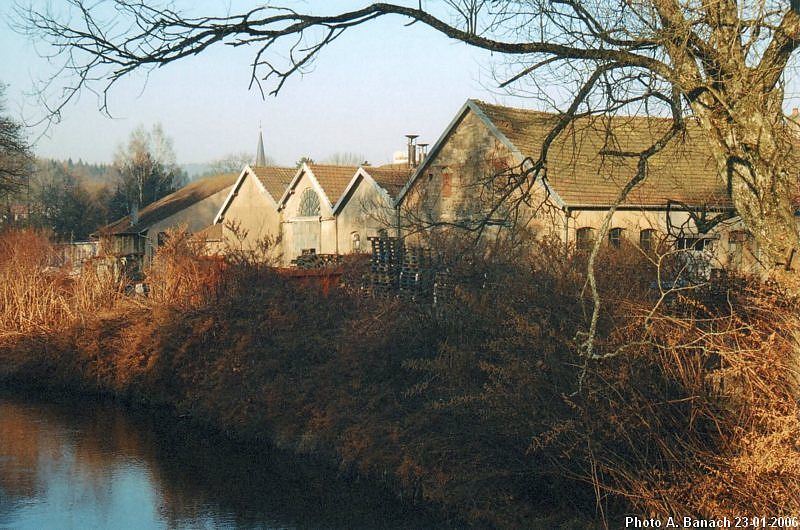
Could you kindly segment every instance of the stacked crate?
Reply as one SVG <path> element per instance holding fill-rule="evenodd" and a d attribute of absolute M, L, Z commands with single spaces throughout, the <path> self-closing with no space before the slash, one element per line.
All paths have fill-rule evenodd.
<path fill-rule="evenodd" d="M 402 239 L 398 238 L 385 237 L 369 237 L 372 249 L 370 268 L 370 282 L 373 292 L 380 293 L 389 293 L 397 290 L 404 251 Z"/>

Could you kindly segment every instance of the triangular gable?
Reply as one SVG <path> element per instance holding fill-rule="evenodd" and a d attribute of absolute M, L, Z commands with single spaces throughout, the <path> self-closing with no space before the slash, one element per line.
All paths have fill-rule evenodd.
<path fill-rule="evenodd" d="M 335 205 L 332 210 L 335 216 L 344 206 L 349 200 L 357 188 L 359 182 L 364 181 L 373 186 L 387 199 L 388 204 L 393 204 L 392 198 L 388 191 L 378 184 L 370 174 L 366 171 L 364 167 L 359 167 L 345 190 Z"/>
<path fill-rule="evenodd" d="M 248 176 L 254 179 L 258 188 L 265 194 L 271 204 L 277 209 L 280 203 L 269 191 L 264 185 L 253 170 L 250 165 L 246 165 L 243 169 L 214 219 L 214 224 L 220 222 L 227 210 L 238 193 L 245 180 Z"/>
<path fill-rule="evenodd" d="M 332 212 L 334 209 L 334 204 L 330 199 L 326 191 L 314 174 L 313 169 L 310 165 L 304 162 L 291 181 L 278 203 L 279 210 L 285 207 L 287 201 L 294 191 L 295 188 L 301 179 L 303 175 L 308 175 L 310 181 L 317 192 L 323 199 Z"/>
<path fill-rule="evenodd" d="M 448 125 L 443 133 L 431 148 L 429 153 L 415 171 L 407 184 L 403 188 L 394 202 L 395 208 L 399 206 L 420 175 L 425 171 L 430 163 L 446 143 L 450 136 L 468 113 L 473 112 L 487 128 L 512 154 L 517 163 L 522 164 L 525 159 L 522 153 L 495 125 L 486 115 L 473 99 L 468 99 L 465 104 L 461 107 L 454 118 Z M 541 181 L 550 196 L 559 207 L 565 208 L 566 204 L 560 197 L 549 185 L 545 179 Z"/>

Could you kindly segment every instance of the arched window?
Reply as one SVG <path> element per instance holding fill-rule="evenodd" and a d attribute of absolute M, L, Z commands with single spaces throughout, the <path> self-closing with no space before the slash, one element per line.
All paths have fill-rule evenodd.
<path fill-rule="evenodd" d="M 586 251 L 590 250 L 594 242 L 594 229 L 590 227 L 583 227 L 576 230 L 576 248 L 580 251 Z"/>
<path fill-rule="evenodd" d="M 300 201 L 298 209 L 298 215 L 302 217 L 315 217 L 320 215 L 320 202 L 317 193 L 311 188 L 306 188 L 303 192 L 300 198 Z"/>
<path fill-rule="evenodd" d="M 360 234 L 357 232 L 351 232 L 351 253 L 357 253 L 361 252 L 361 243 Z"/>
<path fill-rule="evenodd" d="M 609 230 L 608 236 L 608 240 L 610 245 L 615 248 L 619 248 L 621 244 L 623 228 L 613 228 Z"/>
<path fill-rule="evenodd" d="M 649 228 L 640 230 L 639 241 L 639 245 L 642 250 L 646 252 L 650 252 L 655 250 L 656 244 L 656 230 L 651 228 Z"/>

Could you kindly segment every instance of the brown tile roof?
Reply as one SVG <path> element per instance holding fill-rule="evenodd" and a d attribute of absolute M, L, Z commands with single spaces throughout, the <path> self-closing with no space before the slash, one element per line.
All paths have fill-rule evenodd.
<path fill-rule="evenodd" d="M 297 168 L 292 168 L 268 166 L 256 166 L 251 168 L 258 179 L 276 202 L 280 200 L 286 189 L 297 171 Z"/>
<path fill-rule="evenodd" d="M 579 118 L 571 129 L 564 131 L 549 149 L 547 164 L 547 176 L 552 189 L 569 205 L 603 206 L 613 204 L 622 188 L 635 173 L 636 159 L 600 155 L 602 150 L 611 148 L 628 151 L 639 151 L 647 147 L 669 127 L 669 120 L 643 117 Z M 698 126 L 690 124 L 684 136 L 674 139 L 664 150 L 650 158 L 648 179 L 630 193 L 624 204 L 632 206 L 663 206 L 671 199 L 689 204 L 727 207 L 731 205 L 725 186 L 719 177 L 703 133 Z M 558 118 L 555 114 L 500 106 L 474 101 L 477 106 L 523 155 L 538 159 L 542 142 Z"/>
<path fill-rule="evenodd" d="M 130 217 L 126 216 L 98 230 L 99 234 L 129 234 L 140 233 L 155 223 L 167 218 L 199 201 L 204 199 L 233 185 L 237 178 L 238 174 L 222 174 L 201 179 L 193 182 L 171 194 L 166 196 L 142 209 L 139 213 L 137 223 L 132 226 L 130 222 Z"/>
<path fill-rule="evenodd" d="M 308 165 L 317 181 L 324 191 L 331 205 L 335 205 L 347 187 L 358 168 L 355 166 L 346 166 L 315 164 Z"/>
<path fill-rule="evenodd" d="M 409 180 L 413 172 L 413 168 L 409 168 L 407 164 L 386 164 L 388 165 L 374 167 L 370 166 L 364 166 L 363 168 L 377 183 L 381 187 L 386 190 L 393 199 L 397 197 L 399 193 Z"/>

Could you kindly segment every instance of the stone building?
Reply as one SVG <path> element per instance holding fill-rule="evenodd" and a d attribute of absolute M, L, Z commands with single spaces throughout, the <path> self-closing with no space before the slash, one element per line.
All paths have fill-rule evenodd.
<path fill-rule="evenodd" d="M 277 260 L 281 255 L 281 215 L 279 211 L 279 202 L 297 170 L 291 167 L 257 166 L 245 166 L 213 219 L 213 229 L 209 229 L 204 235 L 207 241 L 213 239 L 224 247 L 233 248 L 258 254 L 267 253 L 265 257 Z M 263 147 L 258 150 L 263 153 Z"/>
<path fill-rule="evenodd" d="M 411 170 L 407 165 L 365 166 L 345 166 L 304 163 L 297 169 L 270 167 L 245 167 L 214 219 L 215 227 L 206 231 L 207 238 L 222 238 L 228 248 L 232 246 L 251 251 L 261 249 L 264 238 L 268 237 L 273 244 L 266 258 L 279 264 L 288 265 L 299 256 L 311 254 L 322 255 L 338 255 L 367 252 L 367 238 L 391 231 L 396 227 L 395 198 L 410 176 Z"/>
<path fill-rule="evenodd" d="M 143 264 L 152 257 L 168 230 L 180 228 L 191 234 L 201 231 L 211 224 L 236 179 L 236 174 L 222 174 L 195 181 L 136 212 L 100 229 L 94 236 L 100 239 L 100 254 L 119 260 L 127 273 L 140 272 Z"/>
<path fill-rule="evenodd" d="M 559 118 L 556 114 L 493 105 L 474 100 L 467 100 L 396 198 L 400 234 L 419 240 L 441 229 L 460 227 L 473 229 L 480 223 L 484 230 L 500 236 L 511 231 L 511 226 L 524 226 L 538 237 L 557 236 L 566 243 L 588 248 L 595 238 L 608 211 L 615 205 L 624 186 L 636 173 L 636 158 L 616 156 L 609 151 L 636 152 L 646 148 L 670 126 L 668 120 L 641 117 L 581 118 L 563 132 L 548 147 L 545 176 L 533 182 L 520 176 L 539 159 L 543 142 Z M 607 236 L 609 245 L 619 246 L 625 240 L 649 250 L 665 237 L 674 246 L 710 255 L 719 267 L 729 262 L 750 270 L 758 266 L 758 250 L 738 219 L 699 128 L 689 125 L 687 132 L 649 160 L 647 176 L 615 209 Z M 710 228 L 703 222 L 718 216 L 725 220 Z"/>

